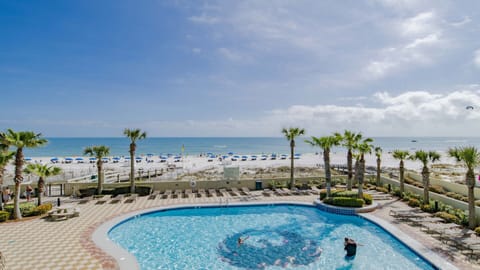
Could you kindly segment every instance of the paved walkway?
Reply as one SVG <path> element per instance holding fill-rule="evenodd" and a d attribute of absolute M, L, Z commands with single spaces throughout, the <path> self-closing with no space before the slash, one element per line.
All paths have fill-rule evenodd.
<path fill-rule="evenodd" d="M 91 240 L 91 234 L 100 224 L 116 216 L 136 210 L 171 205 L 203 203 L 219 203 L 220 199 L 215 197 L 164 199 L 157 198 L 149 201 L 147 197 L 139 197 L 135 202 L 129 203 L 105 204 L 99 205 L 92 201 L 85 204 L 73 204 L 81 210 L 80 217 L 55 222 L 40 218 L 35 218 L 18 222 L 12 222 L 0 224 L 0 249 L 5 257 L 8 270 L 33 269 L 49 270 L 66 269 L 116 269 L 117 265 L 115 261 L 96 247 Z M 463 255 L 459 255 L 454 251 L 445 252 L 441 247 L 441 243 L 416 229 L 404 224 L 397 224 L 388 214 L 389 209 L 407 206 L 400 202 L 390 200 L 382 203 L 387 203 L 373 214 L 390 222 L 428 247 L 441 253 L 454 264 L 461 269 L 480 269 L 477 261 L 476 265 L 466 261 Z M 285 201 L 312 202 L 318 197 L 314 195 L 304 196 L 278 196 L 264 197 L 258 192 L 254 192 L 253 201 Z M 228 201 L 233 202 L 240 201 L 238 197 L 230 197 Z"/>

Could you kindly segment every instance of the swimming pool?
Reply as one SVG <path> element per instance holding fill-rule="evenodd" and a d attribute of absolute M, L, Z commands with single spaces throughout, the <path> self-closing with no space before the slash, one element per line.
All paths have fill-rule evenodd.
<path fill-rule="evenodd" d="M 360 217 L 337 215 L 321 211 L 313 207 L 281 204 L 283 205 L 258 206 L 186 208 L 153 212 L 128 219 L 113 227 L 108 233 L 109 238 L 135 256 L 142 270 L 151 269 L 329 269 L 435 269 L 435 268 L 378 226 Z M 361 244 L 354 259 L 345 258 L 343 242 L 344 237 L 351 237 Z M 237 245 L 238 238 L 246 239 L 243 244 Z"/>

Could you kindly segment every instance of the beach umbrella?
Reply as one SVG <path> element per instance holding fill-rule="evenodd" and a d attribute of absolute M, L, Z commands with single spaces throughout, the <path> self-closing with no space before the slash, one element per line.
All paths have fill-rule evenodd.
<path fill-rule="evenodd" d="M 27 157 L 23 159 L 26 161 L 31 161 L 33 159 L 29 157 Z"/>
<path fill-rule="evenodd" d="M 123 158 L 126 160 L 130 160 L 130 157 L 127 156 Z"/>
<path fill-rule="evenodd" d="M 65 161 L 73 161 L 73 158 L 69 157 L 65 158 Z"/>
<path fill-rule="evenodd" d="M 142 157 L 137 156 L 135 159 L 138 160 L 142 160 Z"/>
<path fill-rule="evenodd" d="M 94 157 L 89 158 L 90 161 L 95 161 L 97 159 Z"/>
<path fill-rule="evenodd" d="M 74 160 L 81 161 L 85 160 L 81 157 L 78 157 Z"/>
<path fill-rule="evenodd" d="M 113 160 L 120 160 L 120 157 L 113 157 Z"/>
<path fill-rule="evenodd" d="M 53 159 L 52 157 L 50 161 L 53 162 L 58 162 L 59 159 L 57 157 L 53 157 Z"/>
<path fill-rule="evenodd" d="M 230 156 L 234 154 L 233 152 L 228 152 L 228 156 L 229 154 Z"/>
<path fill-rule="evenodd" d="M 154 154 L 152 153 L 148 153 L 147 156 L 150 157 L 154 156 Z"/>

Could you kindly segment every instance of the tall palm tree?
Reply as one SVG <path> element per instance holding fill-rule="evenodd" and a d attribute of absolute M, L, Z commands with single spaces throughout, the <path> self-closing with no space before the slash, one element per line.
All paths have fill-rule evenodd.
<path fill-rule="evenodd" d="M 26 173 L 34 174 L 38 176 L 39 177 L 37 186 L 38 190 L 38 200 L 37 204 L 38 206 L 42 204 L 42 195 L 44 191 L 45 183 L 45 179 L 48 177 L 60 174 L 62 172 L 61 168 L 47 165 L 48 164 L 28 164 L 24 171 Z"/>
<path fill-rule="evenodd" d="M 133 193 L 135 192 L 135 183 L 134 179 L 135 167 L 134 169 L 135 163 L 136 141 L 139 140 L 145 139 L 147 136 L 146 132 L 143 132 L 139 129 L 125 129 L 123 133 L 126 137 L 130 139 L 130 145 L 129 149 L 130 157 L 130 170 L 131 168 L 130 177 L 130 192 Z"/>
<path fill-rule="evenodd" d="M 462 162 L 467 169 L 465 181 L 468 189 L 468 197 L 469 219 L 469 228 L 474 230 L 476 226 L 475 211 L 475 198 L 474 194 L 475 180 L 475 175 L 474 171 L 475 167 L 480 166 L 480 153 L 478 149 L 472 146 L 468 147 L 464 147 L 452 148 L 448 150 L 449 156 L 454 157 L 458 162 Z"/>
<path fill-rule="evenodd" d="M 14 180 L 15 184 L 14 195 L 14 219 L 20 219 L 22 218 L 19 205 L 20 195 L 20 186 L 23 180 L 23 171 L 24 159 L 23 148 L 34 148 L 45 145 L 48 141 L 42 137 L 41 133 L 35 133 L 31 131 L 22 131 L 16 132 L 11 129 L 8 129 L 7 132 L 0 135 L 0 139 L 1 143 L 7 145 L 16 147 L 15 158 L 15 173 Z"/>
<path fill-rule="evenodd" d="M 380 147 L 375 147 L 374 151 L 377 158 L 376 161 L 377 165 L 376 176 L 376 185 L 379 186 L 380 186 L 381 180 L 381 162 L 382 148 Z"/>
<path fill-rule="evenodd" d="M 393 153 L 393 158 L 399 160 L 400 160 L 399 167 L 399 175 L 400 189 L 400 193 L 403 197 L 404 189 L 404 160 L 408 158 L 410 155 L 409 151 L 403 150 L 394 150 Z"/>
<path fill-rule="evenodd" d="M 430 174 L 428 166 L 429 162 L 433 163 L 439 160 L 440 158 L 440 154 L 434 151 L 431 151 L 427 152 L 423 150 L 419 150 L 409 157 L 413 160 L 418 160 L 422 162 L 423 166 L 422 173 L 422 180 L 424 188 L 424 197 L 423 195 L 424 204 L 428 204 L 429 202 L 429 174 Z"/>
<path fill-rule="evenodd" d="M 330 136 L 320 137 L 320 138 L 312 136 L 310 140 L 305 140 L 305 142 L 313 146 L 318 146 L 323 149 L 323 154 L 325 169 L 324 167 L 325 172 L 326 184 L 327 194 L 327 198 L 331 196 L 331 181 L 330 158 L 330 153 L 331 147 L 340 145 L 341 138 L 337 136 Z"/>
<path fill-rule="evenodd" d="M 290 154 L 291 164 L 290 182 L 289 187 L 291 188 L 295 185 L 294 172 L 294 158 L 295 138 L 297 137 L 305 134 L 305 129 L 299 128 L 294 128 L 290 127 L 289 129 L 284 128 L 283 127 L 282 132 L 284 135 L 290 142 L 291 156 Z"/>
<path fill-rule="evenodd" d="M 352 189 L 353 167 L 352 169 L 353 161 L 353 151 L 356 145 L 361 141 L 362 137 L 361 133 L 355 133 L 351 131 L 345 130 L 343 135 L 342 135 L 338 133 L 334 134 L 337 136 L 341 136 L 343 141 L 343 146 L 347 148 L 347 166 L 348 172 L 347 189 L 350 190 Z"/>
<path fill-rule="evenodd" d="M 15 152 L 11 151 L 9 151 L 9 149 L 8 145 L 2 144 L 0 144 L 0 189 L 3 185 L 5 166 L 12 160 L 15 155 Z M 0 210 L 3 210 L 3 200 L 2 198 L 0 205 Z M 2 135 L 0 135 L 0 138 L 2 138 Z"/>
<path fill-rule="evenodd" d="M 102 194 L 103 184 L 103 163 L 102 158 L 108 156 L 110 152 L 110 148 L 106 146 L 102 145 L 98 146 L 96 146 L 88 147 L 84 149 L 84 154 L 87 155 L 94 157 L 97 159 L 98 180 L 97 189 L 97 194 L 100 195 Z"/>
<path fill-rule="evenodd" d="M 364 159 L 365 154 L 371 154 L 372 150 L 374 146 L 370 143 L 374 141 L 370 138 L 366 138 L 359 144 L 356 147 L 360 156 L 359 163 L 358 184 L 358 196 L 359 198 L 363 198 L 363 186 L 365 171 L 365 157 Z"/>

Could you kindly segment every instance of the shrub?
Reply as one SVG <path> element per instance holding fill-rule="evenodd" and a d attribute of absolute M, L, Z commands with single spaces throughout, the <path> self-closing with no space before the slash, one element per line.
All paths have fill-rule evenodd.
<path fill-rule="evenodd" d="M 47 203 L 36 207 L 33 211 L 33 215 L 41 215 L 45 214 L 52 209 L 53 206 L 52 203 Z"/>
<path fill-rule="evenodd" d="M 460 223 L 460 220 L 454 215 L 450 214 L 446 212 L 438 212 L 434 215 L 437 217 L 439 217 L 443 219 L 448 222 L 459 223 Z"/>
<path fill-rule="evenodd" d="M 0 222 L 4 222 L 10 218 L 10 213 L 6 211 L 0 211 Z"/>
<path fill-rule="evenodd" d="M 33 212 L 36 206 L 35 205 L 33 202 L 23 202 L 25 203 L 20 203 L 19 208 L 20 206 L 20 210 L 22 217 L 26 217 L 34 215 Z M 14 205 L 13 204 L 9 204 L 4 207 L 5 211 L 9 212 L 10 216 L 13 216 L 14 209 Z"/>
<path fill-rule="evenodd" d="M 434 205 L 428 204 L 424 204 L 420 206 L 421 210 L 425 212 L 431 213 L 435 213 L 436 212 L 435 209 Z"/>
<path fill-rule="evenodd" d="M 419 200 L 414 198 L 410 198 L 408 202 L 408 205 L 412 207 L 416 207 L 420 206 L 420 202 Z"/>
<path fill-rule="evenodd" d="M 334 206 L 351 207 L 362 207 L 364 203 L 364 200 L 362 199 L 346 197 L 329 197 L 331 198 L 326 198 L 323 202 L 327 204 L 336 205 Z"/>
<path fill-rule="evenodd" d="M 477 236 L 480 236 L 480 225 L 478 228 L 477 226 L 474 230 Z"/>
<path fill-rule="evenodd" d="M 373 199 L 372 195 L 364 193 L 363 195 L 363 199 L 365 203 L 365 204 L 370 205 L 372 204 Z"/>
<path fill-rule="evenodd" d="M 404 196 L 402 196 L 403 194 L 401 193 L 399 188 L 394 188 L 392 192 L 393 195 L 397 197 L 401 198 Z"/>
<path fill-rule="evenodd" d="M 388 193 L 388 189 L 384 187 L 376 187 L 375 190 L 381 192 Z"/>
<path fill-rule="evenodd" d="M 429 191 L 441 194 L 445 194 L 446 192 L 442 186 L 438 185 L 433 185 L 429 187 Z"/>
<path fill-rule="evenodd" d="M 340 192 L 338 192 L 333 193 L 332 191 L 332 197 L 350 197 L 350 198 L 354 197 L 358 197 L 358 192 L 356 191 L 338 191 Z"/>

